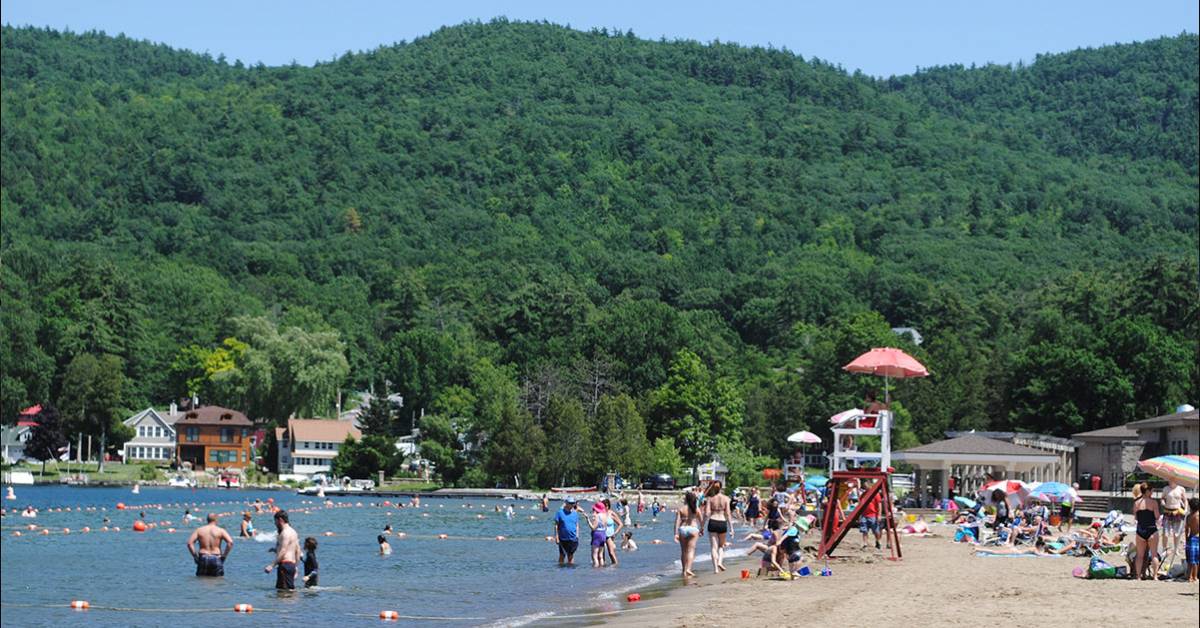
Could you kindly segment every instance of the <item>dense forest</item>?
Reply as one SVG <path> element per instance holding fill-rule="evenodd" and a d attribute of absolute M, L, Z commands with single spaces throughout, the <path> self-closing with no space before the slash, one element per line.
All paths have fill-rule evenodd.
<path fill-rule="evenodd" d="M 370 444 L 344 456 L 357 470 L 399 465 L 385 439 L 419 426 L 424 450 L 447 482 L 521 481 L 543 485 L 592 481 L 599 472 L 675 471 L 719 453 L 741 479 L 787 449 L 784 436 L 805 427 L 827 435 L 827 416 L 858 403 L 875 381 L 839 369 L 871 346 L 900 346 L 927 364 L 933 376 L 895 383 L 900 447 L 938 439 L 946 429 L 1016 429 L 1063 435 L 1160 414 L 1200 397 L 1198 250 L 1198 39 L 1195 34 L 1039 57 L 1031 65 L 929 68 L 904 77 L 874 79 L 781 49 L 639 39 L 631 34 L 496 20 L 441 29 L 429 36 L 311 66 L 254 67 L 124 37 L 4 26 L 0 121 L 0 402 L 4 422 L 34 402 L 56 406 L 68 430 L 119 438 L 125 412 L 188 396 L 241 409 L 265 424 L 296 416 L 330 416 L 351 391 L 403 394 L 403 408 L 373 404 L 365 416 Z M 891 331 L 915 327 L 924 342 Z"/>

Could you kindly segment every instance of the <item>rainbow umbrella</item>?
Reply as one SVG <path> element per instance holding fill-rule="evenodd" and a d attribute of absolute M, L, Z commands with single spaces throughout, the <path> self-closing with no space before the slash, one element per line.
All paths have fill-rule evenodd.
<path fill-rule="evenodd" d="M 1139 461 L 1138 466 L 1141 470 L 1161 478 L 1172 481 L 1189 488 L 1197 488 L 1200 484 L 1200 458 L 1196 455 L 1167 455 Z"/>

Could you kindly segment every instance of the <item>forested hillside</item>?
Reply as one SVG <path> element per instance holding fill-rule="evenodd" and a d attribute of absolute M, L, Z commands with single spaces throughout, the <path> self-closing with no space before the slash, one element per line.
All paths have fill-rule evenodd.
<path fill-rule="evenodd" d="M 579 481 L 608 468 L 636 474 L 702 460 L 717 449 L 744 474 L 757 454 L 778 455 L 792 430 L 825 427 L 828 415 L 857 403 L 874 381 L 842 373 L 840 366 L 873 345 L 903 346 L 930 367 L 933 378 L 899 383 L 901 445 L 937 439 L 946 428 L 1022 429 L 1063 435 L 1151 416 L 1200 397 L 1197 243 L 1198 38 L 1194 35 L 1040 57 L 1028 67 L 938 68 L 878 81 L 781 50 L 638 39 L 630 33 L 580 32 L 553 25 L 499 21 L 445 28 L 426 37 L 308 67 L 251 67 L 122 37 L 3 27 L 0 162 L 2 419 L 31 403 L 56 403 L 73 430 L 108 431 L 123 411 L 193 394 L 273 422 L 292 414 L 331 416 L 338 390 L 399 391 L 406 407 L 373 410 L 373 432 L 405 432 L 421 412 L 427 454 L 451 481 L 478 482 L 515 475 L 544 484 Z M 902 325 L 920 330 L 921 346 L 890 331 Z"/>

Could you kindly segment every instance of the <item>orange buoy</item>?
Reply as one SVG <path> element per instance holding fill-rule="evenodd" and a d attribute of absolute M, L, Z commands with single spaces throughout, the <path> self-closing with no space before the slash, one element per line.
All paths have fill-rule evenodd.
<path fill-rule="evenodd" d="M 388 610 L 384 610 L 379 613 L 380 619 L 385 620 L 399 620 L 399 615 L 397 611 Z"/>
<path fill-rule="evenodd" d="M 239 603 L 234 606 L 233 609 L 235 612 L 242 613 L 252 613 L 253 609 L 252 605 L 244 603 Z"/>
<path fill-rule="evenodd" d="M 126 507 L 124 503 L 120 502 L 119 501 L 116 505 L 116 509 L 119 510 L 124 510 Z"/>
<path fill-rule="evenodd" d="M 90 528 L 91 527 L 86 526 L 81 529 L 82 534 L 83 533 L 87 533 L 91 531 Z"/>
<path fill-rule="evenodd" d="M 90 606 L 89 602 L 82 600 L 74 600 L 70 602 L 70 607 L 76 610 L 87 610 Z"/>
<path fill-rule="evenodd" d="M 51 532 L 47 529 L 43 528 L 40 534 L 45 535 L 49 535 L 50 533 Z"/>
<path fill-rule="evenodd" d="M 63 528 L 63 533 L 66 534 L 70 534 L 71 531 L 70 528 Z"/>
<path fill-rule="evenodd" d="M 147 530 L 147 526 L 142 520 L 138 520 L 133 523 L 133 530 L 137 532 L 144 532 Z"/>
<path fill-rule="evenodd" d="M 627 602 L 636 602 L 641 600 L 640 594 L 636 593 L 632 593 L 627 596 Z"/>

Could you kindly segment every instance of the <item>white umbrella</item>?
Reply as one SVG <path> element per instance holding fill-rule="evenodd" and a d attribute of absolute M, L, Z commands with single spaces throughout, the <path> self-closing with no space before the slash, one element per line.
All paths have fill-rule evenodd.
<path fill-rule="evenodd" d="M 820 437 L 808 431 L 800 431 L 788 436 L 787 441 L 791 443 L 804 444 L 817 444 L 822 442 Z"/>

